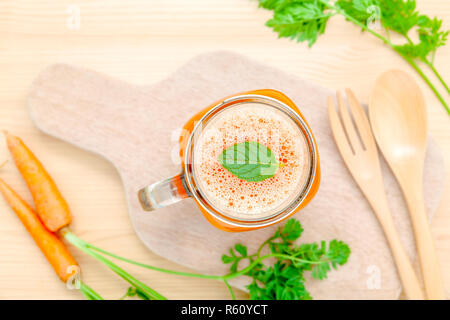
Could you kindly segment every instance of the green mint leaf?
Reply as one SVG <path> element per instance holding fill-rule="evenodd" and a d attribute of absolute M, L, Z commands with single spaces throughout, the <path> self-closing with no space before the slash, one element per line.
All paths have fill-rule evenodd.
<path fill-rule="evenodd" d="M 234 145 L 227 148 L 219 155 L 218 160 L 221 165 L 231 173 L 240 179 L 253 182 L 259 182 L 274 176 L 279 166 L 274 154 L 269 148 L 257 142 L 250 141 L 246 141 Z"/>

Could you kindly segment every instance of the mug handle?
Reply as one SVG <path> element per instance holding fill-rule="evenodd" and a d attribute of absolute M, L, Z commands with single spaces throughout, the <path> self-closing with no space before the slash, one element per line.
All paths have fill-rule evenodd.
<path fill-rule="evenodd" d="M 191 196 L 191 193 L 187 187 L 185 180 L 184 173 L 180 174 L 172 177 L 142 188 L 138 193 L 139 200 L 143 209 L 147 211 L 151 211 L 171 205 Z"/>

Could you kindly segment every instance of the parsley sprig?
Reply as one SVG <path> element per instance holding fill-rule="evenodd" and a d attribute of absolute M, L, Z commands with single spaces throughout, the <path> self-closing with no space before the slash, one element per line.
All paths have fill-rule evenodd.
<path fill-rule="evenodd" d="M 304 272 L 308 271 L 312 272 L 312 277 L 321 280 L 326 278 L 329 271 L 346 263 L 350 253 L 350 247 L 341 241 L 333 240 L 327 244 L 324 240 L 319 244 L 311 243 L 296 244 L 296 240 L 301 236 L 303 229 L 298 220 L 291 219 L 282 227 L 278 228 L 274 235 L 264 242 L 254 254 L 248 256 L 246 247 L 240 244 L 230 249 L 230 254 L 222 257 L 223 262 L 230 265 L 230 278 L 239 273 L 248 276 L 252 279 L 251 284 L 247 286 L 251 299 L 260 300 L 308 300 L 312 299 L 305 286 Z M 238 272 L 238 266 L 246 260 L 249 265 Z M 265 265 L 263 261 L 270 258 L 275 259 L 273 264 Z M 263 249 L 267 249 L 271 252 L 262 256 Z"/>
<path fill-rule="evenodd" d="M 434 74 L 446 90 L 448 96 L 450 93 L 450 89 L 434 65 L 434 58 L 437 49 L 446 43 L 449 31 L 442 30 L 442 20 L 419 13 L 416 9 L 416 0 L 339 0 L 335 1 L 325 0 L 259 0 L 259 6 L 274 12 L 273 17 L 265 24 L 278 33 L 279 37 L 285 37 L 301 42 L 306 41 L 310 47 L 316 42 L 319 36 L 325 32 L 326 25 L 330 17 L 337 15 L 342 15 L 349 21 L 376 37 L 404 58 L 422 78 L 434 93 L 446 110 L 450 115 L 450 108 L 445 100 L 422 69 L 422 66 L 428 67 Z M 383 30 L 376 30 L 367 23 L 374 17 L 379 20 Z M 399 42 L 393 42 L 390 36 L 391 32 L 400 35 L 403 41 Z M 413 41 L 411 35 L 415 33 L 417 40 Z"/>
<path fill-rule="evenodd" d="M 350 247 L 342 241 L 333 240 L 328 243 L 324 241 L 320 243 L 297 243 L 303 231 L 301 224 L 296 219 L 289 219 L 285 225 L 277 229 L 274 235 L 261 244 L 256 253 L 248 254 L 248 248 L 241 244 L 237 244 L 222 256 L 222 262 L 230 265 L 230 272 L 225 275 L 208 275 L 175 271 L 152 266 L 121 257 L 83 241 L 72 234 L 65 237 L 72 243 L 76 244 L 83 243 L 82 248 L 92 255 L 104 255 L 151 270 L 175 275 L 199 278 L 222 280 L 227 287 L 233 299 L 235 299 L 235 294 L 229 283 L 230 280 L 241 276 L 250 277 L 251 283 L 247 286 L 251 299 L 290 300 L 308 300 L 312 298 L 305 286 L 304 272 L 311 272 L 313 278 L 320 280 L 327 278 L 328 272 L 345 264 L 350 254 Z M 142 299 L 154 299 L 154 295 L 163 296 L 139 282 L 137 286 L 133 280 L 132 286 L 122 298 L 133 297 L 138 297 Z M 147 294 L 150 289 L 152 295 Z"/>

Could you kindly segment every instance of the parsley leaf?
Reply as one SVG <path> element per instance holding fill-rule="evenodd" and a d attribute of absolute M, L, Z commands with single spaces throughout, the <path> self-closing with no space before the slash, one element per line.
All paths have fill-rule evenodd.
<path fill-rule="evenodd" d="M 448 94 L 450 94 L 450 88 L 434 66 L 434 57 L 437 49 L 445 45 L 449 34 L 448 30 L 442 30 L 442 20 L 419 13 L 416 9 L 416 0 L 338 0 L 334 1 L 328 0 L 259 0 L 259 6 L 273 12 L 273 17 L 265 23 L 274 30 L 280 38 L 285 37 L 301 42 L 306 41 L 310 48 L 324 32 L 329 18 L 335 15 L 342 15 L 349 21 L 381 40 L 404 58 L 420 75 L 434 93 L 446 110 L 450 115 L 450 107 L 417 62 L 423 62 L 434 74 L 444 87 Z M 384 30 L 375 30 L 367 24 L 377 18 Z M 392 42 L 389 35 L 392 31 L 404 37 L 404 41 Z"/>
<path fill-rule="evenodd" d="M 366 22 L 373 13 L 369 8 L 374 5 L 378 5 L 378 0 L 355 0 L 351 1 L 345 0 L 338 0 L 335 5 L 342 10 L 347 14 L 362 23 L 366 23 Z"/>
<path fill-rule="evenodd" d="M 273 3 L 263 5 L 267 8 L 275 8 L 275 12 L 273 18 L 267 21 L 266 25 L 271 28 L 279 34 L 279 37 L 285 37 L 299 41 L 297 42 L 307 41 L 310 47 L 315 43 L 319 35 L 324 33 L 327 21 L 333 14 L 324 12 L 326 8 L 324 4 L 313 1 L 288 1 L 278 1 L 279 3 L 276 7 Z"/>
<path fill-rule="evenodd" d="M 433 55 L 438 48 L 445 45 L 449 32 L 450 31 L 441 31 L 442 20 L 435 18 L 431 19 L 426 16 L 419 16 L 417 23 L 418 27 L 417 31 L 419 39 L 419 43 L 413 43 L 410 39 L 407 44 L 394 46 L 405 55 L 412 58 L 419 58 L 423 61 L 427 63 L 431 53 L 431 61 L 433 61 Z"/>

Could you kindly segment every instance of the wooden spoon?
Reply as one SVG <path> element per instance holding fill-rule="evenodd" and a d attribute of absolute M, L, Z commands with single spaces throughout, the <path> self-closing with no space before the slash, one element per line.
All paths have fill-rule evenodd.
<path fill-rule="evenodd" d="M 400 185 L 407 203 L 414 231 L 426 292 L 429 299 L 445 299 L 445 293 L 439 263 L 426 213 L 423 194 L 423 170 L 427 138 L 427 116 L 424 98 L 418 84 L 407 74 L 398 70 L 391 70 L 381 75 L 376 82 L 370 98 L 369 109 L 370 120 L 375 138 L 384 156 Z"/>

